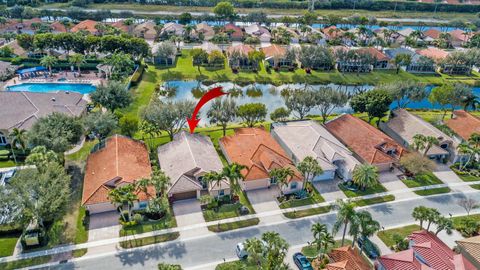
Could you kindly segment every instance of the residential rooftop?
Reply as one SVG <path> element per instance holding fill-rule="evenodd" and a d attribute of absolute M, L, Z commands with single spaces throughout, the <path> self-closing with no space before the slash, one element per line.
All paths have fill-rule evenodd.
<path fill-rule="evenodd" d="M 471 136 L 471 135 L 475 133 L 480 134 L 480 119 L 477 117 L 463 110 L 457 110 L 453 112 L 453 117 L 446 121 L 446 125 L 463 139 L 468 140 Z"/>

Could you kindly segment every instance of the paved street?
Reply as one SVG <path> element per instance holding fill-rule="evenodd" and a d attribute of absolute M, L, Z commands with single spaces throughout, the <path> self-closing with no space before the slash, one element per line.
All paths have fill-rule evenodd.
<path fill-rule="evenodd" d="M 234 248 L 235 244 L 251 237 L 258 236 L 267 231 L 278 231 L 292 246 L 304 244 L 312 239 L 310 228 L 313 223 L 320 222 L 327 224 L 330 229 L 335 220 L 335 213 L 329 213 L 323 215 L 294 220 L 274 222 L 253 227 L 246 228 L 230 232 L 200 236 L 124 251 L 101 254 L 95 257 L 85 256 L 63 265 L 58 269 L 120 269 L 127 266 L 131 269 L 154 269 L 159 262 L 180 263 L 186 268 L 197 266 L 198 270 L 202 264 L 211 265 L 224 259 L 231 259 L 235 257 Z M 443 215 L 464 215 L 465 211 L 455 203 L 464 194 L 445 194 L 431 197 L 418 197 L 408 200 L 401 200 L 385 204 L 362 207 L 371 212 L 374 218 L 380 222 L 386 228 L 399 226 L 414 223 L 411 214 L 414 207 L 420 205 L 437 208 Z M 480 201 L 480 190 L 468 194 L 468 196 Z M 477 208 L 476 213 L 480 212 Z"/>

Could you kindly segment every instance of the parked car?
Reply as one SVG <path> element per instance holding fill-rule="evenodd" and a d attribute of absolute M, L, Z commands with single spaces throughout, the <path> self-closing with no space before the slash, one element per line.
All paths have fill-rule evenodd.
<path fill-rule="evenodd" d="M 248 256 L 248 252 L 247 252 L 245 247 L 245 243 L 238 243 L 236 246 L 236 254 L 239 259 L 246 259 Z M 264 246 L 266 246 L 266 244 L 262 239 L 261 241 Z"/>
<path fill-rule="evenodd" d="M 367 256 L 371 259 L 375 259 L 379 257 L 380 256 L 380 252 L 378 247 L 372 242 L 367 238 L 361 237 L 359 239 L 358 237 L 357 243 L 360 249 L 364 249 L 363 250 Z"/>
<path fill-rule="evenodd" d="M 293 260 L 298 269 L 303 270 L 313 270 L 312 266 L 310 262 L 302 253 L 298 252 L 293 255 Z"/>

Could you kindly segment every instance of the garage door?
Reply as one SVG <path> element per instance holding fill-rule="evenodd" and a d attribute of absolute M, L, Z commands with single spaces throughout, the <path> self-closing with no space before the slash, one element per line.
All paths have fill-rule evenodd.
<path fill-rule="evenodd" d="M 191 191 L 179 193 L 173 194 L 172 197 L 173 201 L 188 199 L 191 199 L 196 198 L 197 192 L 196 190 L 192 191 Z"/>

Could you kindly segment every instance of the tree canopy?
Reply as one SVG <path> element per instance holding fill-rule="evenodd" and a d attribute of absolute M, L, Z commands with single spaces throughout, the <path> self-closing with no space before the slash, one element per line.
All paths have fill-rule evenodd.
<path fill-rule="evenodd" d="M 120 108 L 124 108 L 128 106 L 132 101 L 132 96 L 130 90 L 123 83 L 116 81 L 109 81 L 107 84 L 98 86 L 96 90 L 90 94 L 90 96 L 93 102 L 102 106 L 106 108 L 112 112 Z"/>

